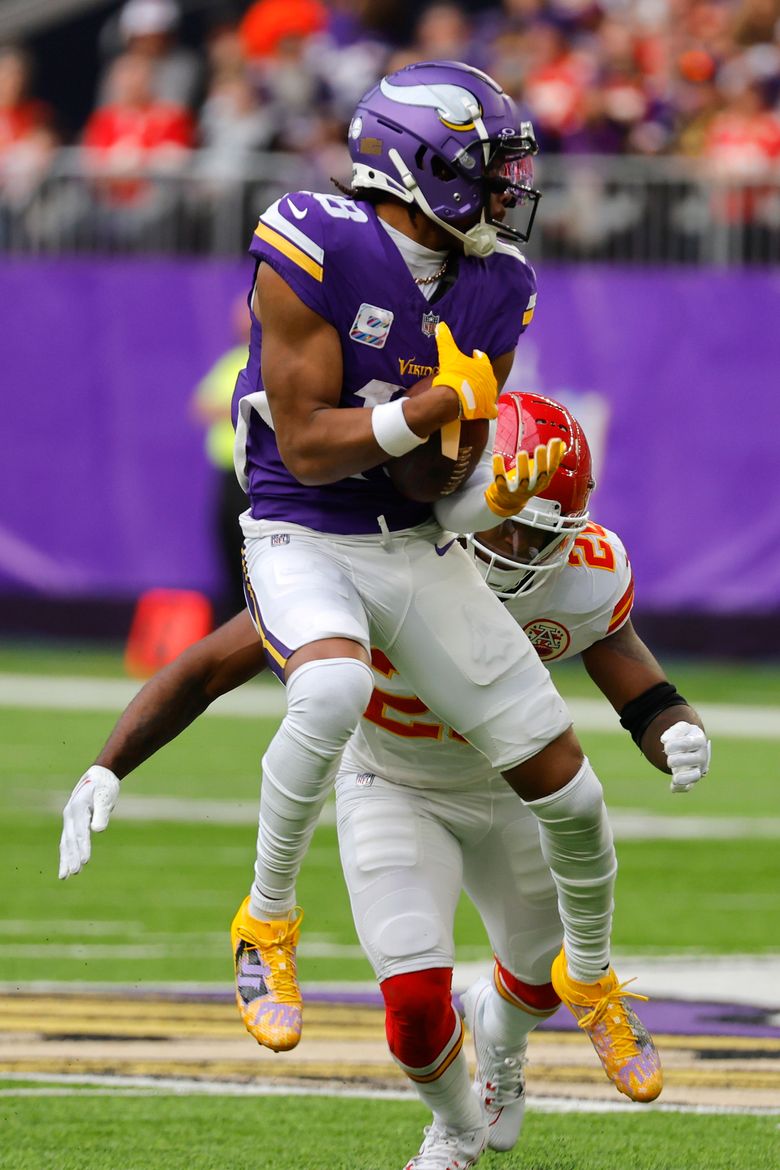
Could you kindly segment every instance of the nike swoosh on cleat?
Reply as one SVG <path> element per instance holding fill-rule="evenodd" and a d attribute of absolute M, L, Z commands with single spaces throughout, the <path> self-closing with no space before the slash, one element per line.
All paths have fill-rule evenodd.
<path fill-rule="evenodd" d="M 438 556 L 444 556 L 456 541 L 456 538 L 454 538 L 448 542 L 448 543 L 441 547 L 437 543 L 434 547 L 436 552 Z"/>
<path fill-rule="evenodd" d="M 297 219 L 301 220 L 307 216 L 308 212 L 308 207 L 301 211 L 293 204 L 289 198 L 287 199 L 289 209 Z"/>

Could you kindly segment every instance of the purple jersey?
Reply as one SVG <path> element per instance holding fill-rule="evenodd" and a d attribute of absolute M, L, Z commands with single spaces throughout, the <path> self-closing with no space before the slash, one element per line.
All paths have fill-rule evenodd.
<path fill-rule="evenodd" d="M 439 319 L 447 322 L 459 347 L 466 352 L 481 348 L 493 359 L 514 349 L 518 338 L 532 318 L 536 295 L 535 273 L 515 248 L 503 244 L 487 259 L 458 257 L 458 277 L 439 299 L 429 303 L 413 280 L 405 262 L 370 204 L 330 195 L 296 192 L 277 201 L 261 216 L 249 251 L 259 260 L 272 266 L 306 305 L 334 326 L 341 338 L 344 370 L 339 407 L 370 407 L 392 399 L 438 368 L 434 330 Z M 430 519 L 430 507 L 406 499 L 395 490 L 383 466 L 323 486 L 303 486 L 286 469 L 279 454 L 263 389 L 260 366 L 261 328 L 253 314 L 248 365 L 239 375 L 233 405 L 237 434 L 237 468 L 242 464 L 254 518 L 293 523 L 336 534 L 376 533 L 381 515 L 391 531 L 411 527 Z"/>

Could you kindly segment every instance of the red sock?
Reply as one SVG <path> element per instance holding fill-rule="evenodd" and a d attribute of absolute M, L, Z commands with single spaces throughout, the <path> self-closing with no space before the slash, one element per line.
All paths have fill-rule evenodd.
<path fill-rule="evenodd" d="M 533 1014 L 545 1014 L 555 1011 L 561 1002 L 551 983 L 534 985 L 523 982 L 502 966 L 496 957 L 495 961 L 494 978 L 497 989 L 504 998 Z"/>

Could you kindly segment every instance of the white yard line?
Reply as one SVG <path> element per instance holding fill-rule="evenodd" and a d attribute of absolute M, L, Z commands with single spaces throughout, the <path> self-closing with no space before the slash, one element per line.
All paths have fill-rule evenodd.
<path fill-rule="evenodd" d="M 608 813 L 617 840 L 727 840 L 751 838 L 780 839 L 780 818 L 764 817 L 713 817 L 679 815 L 680 798 L 670 798 L 671 811 L 668 815 L 652 813 L 648 811 L 611 808 Z M 256 825 L 258 813 L 258 801 L 238 801 L 144 795 L 123 792 L 114 815 L 115 819 L 143 822 L 151 821 L 187 824 Z M 17 793 L 18 803 L 31 804 L 34 796 L 34 807 L 53 813 L 61 814 L 63 801 L 62 795 L 48 793 L 41 797 L 28 789 Z M 320 817 L 320 824 L 334 825 L 336 821 L 335 804 L 331 801 L 324 807 Z"/>
<path fill-rule="evenodd" d="M 780 954 L 756 955 L 638 955 L 616 952 L 613 957 L 614 967 L 622 979 L 637 978 L 631 989 L 655 999 L 757 1006 L 776 1014 L 772 1022 L 780 1025 Z M 459 989 L 467 987 L 479 977 L 490 973 L 490 962 L 456 962 L 453 975 L 453 986 Z"/>
<path fill-rule="evenodd" d="M 0 707 L 69 710 L 115 711 L 118 715 L 143 684 L 119 679 L 87 678 L 76 676 L 52 676 L 0 673 Z M 727 704 L 697 704 L 710 734 L 740 738 L 780 739 L 780 707 Z M 215 702 L 208 712 L 214 716 L 253 717 L 280 717 L 285 712 L 285 694 L 281 686 L 260 683 L 247 685 Z M 582 731 L 601 731 L 624 735 L 616 716 L 604 699 L 569 699 L 569 706 L 576 724 Z"/>
<path fill-rule="evenodd" d="M 156 1096 L 185 1095 L 263 1097 L 340 1097 L 354 1099 L 410 1101 L 418 1099 L 411 1089 L 370 1088 L 362 1086 L 350 1086 L 335 1082 L 329 1084 L 288 1086 L 269 1083 L 248 1084 L 244 1083 L 144 1076 L 14 1073 L 0 1073 L 1 1080 L 22 1082 L 18 1088 L 0 1088 L 0 1097 L 113 1095 L 118 1096 Z M 529 1093 L 529 1109 L 547 1113 L 607 1113 L 650 1112 L 717 1115 L 724 1114 L 766 1116 L 780 1116 L 780 1108 L 733 1107 L 653 1103 L 648 1105 L 622 1101 L 594 1100 L 534 1095 Z M 24 1083 L 40 1083 L 41 1088 L 25 1088 Z M 84 1085 L 92 1087 L 92 1091 L 80 1089 Z"/>
<path fill-rule="evenodd" d="M 760 955 L 724 955 L 673 953 L 644 955 L 617 951 L 613 957 L 615 968 L 623 978 L 637 977 L 637 990 L 652 997 L 681 1001 L 755 1005 L 774 1013 L 780 1013 L 780 952 Z M 102 982 L 0 981 L 0 994 L 20 993 L 37 994 L 119 996 L 124 992 L 137 995 L 140 985 Z M 186 995 L 223 993 L 227 998 L 231 993 L 232 983 L 158 982 L 144 980 L 142 985 L 145 996 L 169 995 L 178 991 Z M 462 992 L 482 975 L 489 975 L 492 965 L 489 951 L 486 946 L 483 958 L 455 963 L 452 987 Z M 378 991 L 373 982 L 328 981 L 303 985 L 304 998 L 319 993 L 372 994 Z M 300 948 L 301 954 L 313 957 L 351 958 L 363 954 L 355 944 L 340 944 L 313 940 L 308 943 L 304 936 Z M 61 952 L 61 945 L 54 941 L 46 953 Z M 470 947 L 464 957 L 470 959 L 478 952 Z M 104 943 L 106 951 L 114 949 Z"/>
<path fill-rule="evenodd" d="M 628 810 L 609 808 L 609 817 L 615 838 L 619 840 L 692 840 L 696 839 L 727 840 L 750 838 L 777 839 L 780 835 L 780 818 L 764 817 L 728 817 L 663 815 L 637 810 Z M 680 797 L 671 797 L 672 801 Z"/>
<path fill-rule="evenodd" d="M 45 943 L 0 943 L 0 959 L 50 959 L 54 953 L 58 958 L 83 960 L 140 960 L 170 958 L 180 953 L 183 939 L 198 938 L 202 944 L 215 949 L 224 945 L 224 935 L 183 935 L 171 933 L 165 942 L 144 942 L 90 943 L 53 941 Z M 305 958 L 332 959 L 364 959 L 364 952 L 358 944 L 346 944 L 329 942 L 303 941 L 298 948 L 300 955 Z"/>
<path fill-rule="evenodd" d="M 0 673 L 0 707 L 65 710 L 114 711 L 118 714 L 130 701 L 142 686 L 141 682 L 111 678 L 88 678 L 81 676 L 53 676 Z M 285 693 L 281 685 L 259 684 L 245 686 L 216 701 L 210 708 L 210 714 L 245 717 L 282 716 L 286 710 Z"/>

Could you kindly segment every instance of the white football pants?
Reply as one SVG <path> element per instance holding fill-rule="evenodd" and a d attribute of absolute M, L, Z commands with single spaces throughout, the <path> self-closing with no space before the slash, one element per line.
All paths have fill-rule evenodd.
<path fill-rule="evenodd" d="M 536 819 L 501 777 L 454 794 L 413 789 L 368 773 L 349 770 L 349 747 L 336 781 L 337 818 L 340 854 L 358 936 L 380 982 L 401 973 L 454 965 L 453 921 L 462 888 L 467 891 L 485 926 L 491 947 L 502 965 L 523 982 L 540 985 L 549 982 L 551 964 L 562 943 L 562 927 L 558 912 L 556 888 L 540 846 Z"/>
<path fill-rule="evenodd" d="M 294 650 L 324 638 L 350 638 L 368 650 L 372 644 L 384 651 L 426 705 L 482 752 L 497 769 L 505 769 L 534 755 L 570 725 L 569 713 L 524 633 L 488 589 L 467 554 L 434 523 L 391 536 L 336 537 L 293 526 L 244 519 L 249 607 L 273 669 L 280 675 Z M 298 720 L 286 720 L 269 748 L 274 790 L 285 795 L 284 808 L 268 796 L 261 798 L 259 844 L 252 912 L 259 917 L 282 913 L 295 901 L 295 880 L 330 779 L 331 763 L 358 721 L 354 702 L 315 703 L 301 705 Z M 539 676 L 532 705 L 517 703 L 533 672 Z M 307 746 L 315 739 L 326 740 L 333 750 L 319 752 Z M 306 711 L 317 711 L 317 729 Z"/>

